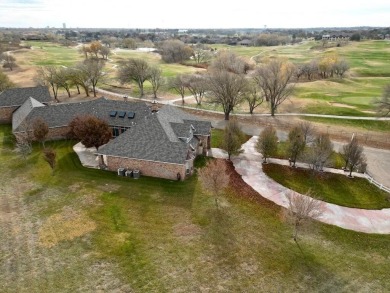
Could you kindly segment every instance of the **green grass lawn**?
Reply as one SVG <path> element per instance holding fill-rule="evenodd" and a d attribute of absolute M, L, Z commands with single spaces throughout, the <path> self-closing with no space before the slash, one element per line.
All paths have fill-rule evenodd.
<path fill-rule="evenodd" d="M 211 136 L 212 138 L 211 143 L 211 147 L 214 148 L 222 148 L 223 150 L 223 136 L 224 130 L 220 129 L 213 128 L 211 132 Z M 245 135 L 243 141 L 242 139 L 241 144 L 243 144 L 251 138 L 251 136 L 247 135 Z"/>
<path fill-rule="evenodd" d="M 1 234 L 0 241 L 0 276 L 3 292 L 95 291 L 97 287 L 107 291 L 162 292 L 197 292 L 202 288 L 211 292 L 223 291 L 232 292 L 268 292 L 277 290 L 282 292 L 355 291 L 385 292 L 390 290 L 388 279 L 390 235 L 371 235 L 353 232 L 315 222 L 310 229 L 300 235 L 300 250 L 292 239 L 292 227 L 282 219 L 279 207 L 245 199 L 245 190 L 231 188 L 220 200 L 222 208 L 216 212 L 213 197 L 203 192 L 196 176 L 182 182 L 142 177 L 138 180 L 119 177 L 113 172 L 83 168 L 72 150 L 73 142 L 61 141 L 46 143 L 57 151 L 58 164 L 53 177 L 49 167 L 42 158 L 39 145 L 34 145 L 34 150 L 26 163 L 14 153 L 10 133 L 10 126 L 0 126 L 0 172 L 2 176 L 1 197 L 8 197 L 8 207 L 12 213 L 12 221 L 0 221 Z M 74 221 L 79 214 L 86 223 L 93 223 L 95 228 L 90 232 L 71 238 L 67 235 L 83 227 L 84 222 L 76 223 L 63 230 L 61 222 Z M 45 227 L 52 223 L 49 233 L 55 233 L 52 247 L 41 246 L 41 235 Z M 62 221 L 53 221 L 61 216 Z"/>
<path fill-rule="evenodd" d="M 312 174 L 311 170 L 295 168 L 273 164 L 265 164 L 263 167 L 264 172 L 275 181 L 297 192 L 304 194 L 309 190 L 318 198 L 327 202 L 349 207 L 367 209 L 375 209 L 390 208 L 390 197 L 386 192 L 382 191 L 363 178 L 350 178 L 343 175 L 328 173 L 322 173 Z"/>
<path fill-rule="evenodd" d="M 365 120 L 358 120 L 338 119 L 332 118 L 312 117 L 304 117 L 303 119 L 310 121 L 315 122 L 326 124 L 340 125 L 344 126 L 348 126 L 360 128 L 369 131 L 382 131 L 386 132 L 390 131 L 390 121 Z"/>

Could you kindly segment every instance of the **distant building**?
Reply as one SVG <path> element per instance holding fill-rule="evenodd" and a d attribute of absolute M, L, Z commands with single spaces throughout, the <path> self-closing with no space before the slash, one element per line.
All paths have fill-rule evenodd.
<path fill-rule="evenodd" d="M 66 29 L 66 23 L 63 23 L 63 29 Z"/>
<path fill-rule="evenodd" d="M 350 39 L 351 35 L 351 34 L 344 33 L 341 33 L 337 34 L 328 34 L 322 35 L 322 40 L 325 40 L 333 42 L 338 41 L 348 41 Z"/>

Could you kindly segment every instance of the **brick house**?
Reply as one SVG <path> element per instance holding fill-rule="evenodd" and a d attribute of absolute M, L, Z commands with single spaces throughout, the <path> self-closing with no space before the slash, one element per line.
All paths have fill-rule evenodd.
<path fill-rule="evenodd" d="M 48 140 L 64 139 L 69 131 L 69 124 L 76 116 L 91 115 L 107 121 L 113 132 L 113 139 L 105 145 L 100 147 L 97 153 L 108 170 L 117 171 L 119 167 L 134 170 L 139 170 L 143 175 L 176 180 L 180 177 L 181 181 L 187 176 L 191 175 L 193 170 L 193 161 L 198 154 L 206 154 L 210 146 L 211 122 L 200 120 L 172 106 L 166 105 L 156 112 L 144 102 L 130 102 L 109 100 L 103 97 L 95 100 L 85 102 L 54 104 L 48 106 L 32 98 L 28 98 L 13 114 L 12 121 L 12 129 L 16 138 L 20 139 L 29 131 L 33 121 L 38 118 L 44 119 L 49 127 Z"/>
<path fill-rule="evenodd" d="M 172 106 L 166 105 L 161 108 L 158 112 L 145 117 L 143 122 L 131 128 L 120 136 L 98 149 L 97 154 L 103 157 L 103 160 L 109 170 L 115 171 L 119 168 L 124 168 L 132 170 L 137 169 L 144 175 L 169 179 L 183 179 L 187 176 L 192 174 L 194 160 L 198 154 L 206 154 L 208 149 L 210 149 L 210 139 L 211 123 L 208 121 L 201 121 L 186 113 Z"/>
<path fill-rule="evenodd" d="M 46 105 L 53 101 L 47 88 L 48 87 L 41 86 L 36 87 L 16 88 L 9 89 L 4 91 L 0 93 L 0 123 L 11 123 L 12 119 L 12 115 L 14 111 L 24 104 L 27 99 L 32 98 L 41 103 Z"/>

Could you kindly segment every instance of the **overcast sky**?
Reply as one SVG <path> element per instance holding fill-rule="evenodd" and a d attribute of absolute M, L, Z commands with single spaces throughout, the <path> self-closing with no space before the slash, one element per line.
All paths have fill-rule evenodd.
<path fill-rule="evenodd" d="M 263 28 L 265 25 L 269 28 L 341 27 L 358 26 L 390 26 L 390 0 L 327 0 L 323 1 L 289 0 L 272 0 L 268 1 L 248 0 L 229 1 L 225 0 L 194 0 L 190 1 L 168 0 L 105 0 L 0 0 L 0 27 L 61 27 L 64 22 L 68 28 L 86 27 L 111 28 Z"/>

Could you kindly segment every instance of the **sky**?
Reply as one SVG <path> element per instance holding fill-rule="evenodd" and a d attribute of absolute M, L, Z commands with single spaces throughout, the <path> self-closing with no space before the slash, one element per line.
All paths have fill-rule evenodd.
<path fill-rule="evenodd" d="M 272 0 L 268 1 L 250 0 L 229 1 L 223 0 L 194 0 L 190 1 L 168 0 L 111 0 L 105 1 L 93 0 L 0 0 L 0 27 L 32 27 L 36 28 L 51 27 L 62 27 L 64 22 L 68 28 L 208 28 L 270 28 L 300 28 L 323 27 L 390 26 L 390 0 L 331 0 L 321 1 L 295 0 Z"/>

